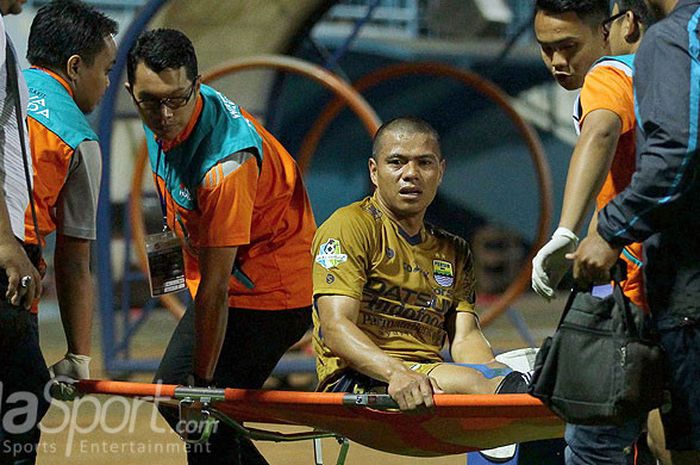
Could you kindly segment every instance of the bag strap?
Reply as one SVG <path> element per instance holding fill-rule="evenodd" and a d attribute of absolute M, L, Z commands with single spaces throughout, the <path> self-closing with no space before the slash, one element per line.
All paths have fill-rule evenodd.
<path fill-rule="evenodd" d="M 629 300 L 624 294 L 622 290 L 621 282 L 626 279 L 626 265 L 624 261 L 618 260 L 610 271 L 613 284 L 613 298 L 621 310 L 624 324 L 626 325 L 628 333 L 634 337 L 639 337 L 639 332 L 634 320 L 630 306 Z M 559 321 L 557 325 L 557 329 L 561 326 L 570 310 L 577 294 L 582 291 L 590 291 L 590 289 L 582 289 L 576 284 L 572 289 L 565 306 Z"/>
<path fill-rule="evenodd" d="M 40 257 L 42 256 L 42 250 L 39 230 L 30 172 L 24 129 L 24 122 L 22 117 L 20 91 L 18 81 L 17 68 L 17 64 L 13 49 L 11 48 L 9 37 L 6 36 L 6 48 L 7 90 L 9 92 L 14 91 L 14 104 L 19 136 L 19 141 L 22 152 L 25 180 L 30 203 L 31 214 Z"/>
<path fill-rule="evenodd" d="M 626 330 L 629 336 L 636 338 L 640 337 L 639 331 L 633 317 L 629 298 L 625 296 L 620 283 L 626 279 L 626 265 L 624 261 L 618 260 L 611 271 L 611 277 L 613 281 L 613 298 L 615 301 L 622 314 L 622 320 L 626 327 Z"/>
<path fill-rule="evenodd" d="M 563 311 L 562 312 L 560 319 L 557 325 L 557 331 L 564 321 L 572 306 L 575 298 L 578 293 L 581 289 L 576 286 L 573 287 L 570 293 Z"/>

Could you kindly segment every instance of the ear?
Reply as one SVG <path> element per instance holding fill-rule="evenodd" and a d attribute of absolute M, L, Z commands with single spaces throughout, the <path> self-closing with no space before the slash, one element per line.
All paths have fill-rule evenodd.
<path fill-rule="evenodd" d="M 641 40 L 641 24 L 632 12 L 628 11 L 625 18 L 625 22 L 626 28 L 624 38 L 627 43 L 633 44 Z"/>
<path fill-rule="evenodd" d="M 67 61 L 65 70 L 66 74 L 70 80 L 75 80 L 78 76 L 80 68 L 83 64 L 82 59 L 79 55 L 72 55 Z"/>
<path fill-rule="evenodd" d="M 372 157 L 371 156 L 368 160 L 368 165 L 370 176 L 371 182 L 376 188 L 377 184 L 377 164 L 376 160 Z"/>
<path fill-rule="evenodd" d="M 438 185 L 441 185 L 445 172 L 446 168 L 446 161 L 443 157 L 443 159 L 441 159 L 439 163 L 440 169 L 440 174 L 439 178 Z"/>

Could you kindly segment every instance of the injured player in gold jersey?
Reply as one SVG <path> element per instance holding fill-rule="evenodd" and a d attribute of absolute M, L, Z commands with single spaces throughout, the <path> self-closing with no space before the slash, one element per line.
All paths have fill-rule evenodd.
<path fill-rule="evenodd" d="M 374 195 L 338 210 L 318 229 L 314 239 L 314 347 L 321 390 L 346 391 L 385 389 L 404 411 L 433 404 L 433 393 L 491 394 L 495 392 L 525 392 L 528 377 L 495 360 L 491 347 L 481 332 L 475 306 L 475 284 L 472 255 L 466 241 L 441 229 L 424 223 L 424 216 L 440 185 L 445 168 L 437 133 L 427 122 L 413 118 L 397 118 L 383 125 L 377 132 L 369 165 L 370 178 L 376 189 Z M 450 343 L 451 363 L 447 363 L 440 352 L 446 340 Z"/>

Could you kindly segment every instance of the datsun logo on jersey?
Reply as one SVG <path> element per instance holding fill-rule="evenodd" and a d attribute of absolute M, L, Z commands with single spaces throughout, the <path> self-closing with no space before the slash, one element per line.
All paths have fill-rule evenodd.
<path fill-rule="evenodd" d="M 320 246 L 319 251 L 315 259 L 316 262 L 327 269 L 333 268 L 347 261 L 347 255 L 342 253 L 340 241 L 330 238 L 325 243 Z"/>
<path fill-rule="evenodd" d="M 452 287 L 454 280 L 453 268 L 451 263 L 446 261 L 434 259 L 433 262 L 433 276 L 435 280 L 440 286 L 445 287 Z"/>

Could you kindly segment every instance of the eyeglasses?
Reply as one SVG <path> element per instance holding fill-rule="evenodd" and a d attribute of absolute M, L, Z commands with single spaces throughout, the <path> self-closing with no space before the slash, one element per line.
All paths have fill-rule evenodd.
<path fill-rule="evenodd" d="M 603 21 L 601 22 L 601 26 L 605 33 L 609 33 L 610 32 L 610 28 L 613 22 L 626 15 L 630 10 L 625 10 L 609 17 Z"/>
<path fill-rule="evenodd" d="M 160 111 L 163 105 L 172 110 L 175 110 L 184 107 L 189 101 L 194 93 L 197 84 L 199 80 L 199 76 L 197 76 L 187 92 L 185 96 L 172 97 L 168 97 L 160 99 L 149 99 L 137 100 L 132 92 L 132 97 L 137 106 L 143 110 L 151 112 Z"/>

